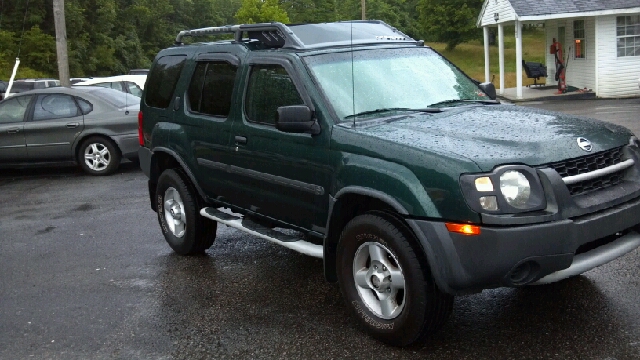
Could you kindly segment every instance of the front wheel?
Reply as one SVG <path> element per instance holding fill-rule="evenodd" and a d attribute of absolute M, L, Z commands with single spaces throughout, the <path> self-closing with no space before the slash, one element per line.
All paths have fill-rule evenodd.
<path fill-rule="evenodd" d="M 173 169 L 167 169 L 159 176 L 156 192 L 156 211 L 162 232 L 167 242 L 176 253 L 183 255 L 202 253 L 212 245 L 215 239 L 217 227 L 217 222 L 204 218 L 200 214 L 195 190 L 187 178 L 180 172 Z"/>
<path fill-rule="evenodd" d="M 416 252 L 411 243 L 398 227 L 379 215 L 365 214 L 352 219 L 343 230 L 337 250 L 337 272 L 341 292 L 353 314 L 368 333 L 379 340 L 395 346 L 406 346 L 422 340 L 439 329 L 446 321 L 452 310 L 453 297 L 442 292 L 437 287 L 426 263 Z"/>

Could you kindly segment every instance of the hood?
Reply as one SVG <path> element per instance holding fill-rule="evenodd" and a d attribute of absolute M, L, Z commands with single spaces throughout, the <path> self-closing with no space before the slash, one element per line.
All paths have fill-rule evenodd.
<path fill-rule="evenodd" d="M 416 113 L 406 116 L 373 120 L 356 124 L 356 131 L 391 142 L 442 154 L 453 153 L 467 158 L 475 162 L 482 171 L 489 171 L 498 165 L 509 164 L 523 164 L 534 166 L 583 156 L 627 144 L 632 133 L 626 128 L 592 119 L 578 117 L 536 109 L 518 106 L 500 105 L 472 105 L 459 107 L 449 108 L 441 113 L 430 114 L 424 113 Z M 577 140 L 581 136 L 592 143 L 592 152 L 586 152 L 579 147 Z"/>

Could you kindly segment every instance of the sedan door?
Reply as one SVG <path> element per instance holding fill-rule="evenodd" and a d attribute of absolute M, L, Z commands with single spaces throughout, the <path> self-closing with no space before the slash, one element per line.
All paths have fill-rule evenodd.
<path fill-rule="evenodd" d="M 17 96 L 0 103 L 0 163 L 13 163 L 24 162 L 27 156 L 24 131 L 24 120 L 27 114 L 33 95 L 26 95 L 24 96 Z"/>
<path fill-rule="evenodd" d="M 40 161 L 59 160 L 73 160 L 72 145 L 84 127 L 83 116 L 74 98 L 70 95 L 58 93 L 38 94 L 34 107 L 33 116 L 24 124 L 24 130 L 28 156 L 32 160 Z"/>

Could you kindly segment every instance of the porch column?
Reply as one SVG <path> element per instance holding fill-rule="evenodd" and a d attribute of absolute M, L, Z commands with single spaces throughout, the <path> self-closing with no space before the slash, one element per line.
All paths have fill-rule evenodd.
<path fill-rule="evenodd" d="M 485 70 L 485 78 L 484 82 L 488 82 L 490 81 L 489 54 L 489 30 L 487 26 L 483 27 L 484 44 Z"/>
<path fill-rule="evenodd" d="M 499 53 L 500 82 L 499 89 L 499 94 L 502 95 L 504 94 L 505 82 L 504 75 L 505 77 L 504 58 L 504 29 L 503 24 L 498 24 L 498 31 Z"/>
<path fill-rule="evenodd" d="M 522 26 L 520 21 L 516 20 L 515 23 L 516 50 L 516 76 L 517 80 L 516 84 L 517 90 L 516 95 L 517 99 L 522 99 L 523 95 L 522 82 Z"/>

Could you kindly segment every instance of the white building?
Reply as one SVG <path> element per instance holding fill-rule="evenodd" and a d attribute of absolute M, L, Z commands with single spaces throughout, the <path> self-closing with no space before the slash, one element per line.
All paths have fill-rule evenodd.
<path fill-rule="evenodd" d="M 562 44 L 565 57 L 569 54 L 569 62 L 566 74 L 567 85 L 591 89 L 601 98 L 633 96 L 639 95 L 638 82 L 640 75 L 640 0 L 485 0 L 482 10 L 476 24 L 484 29 L 485 67 L 485 81 L 489 81 L 489 27 L 497 27 L 500 64 L 500 76 L 499 95 L 504 93 L 504 25 L 515 26 L 517 74 L 517 98 L 522 98 L 522 37 L 521 29 L 524 24 L 537 24 L 544 23 L 546 35 L 546 63 L 548 71 L 547 84 L 558 84 L 555 80 L 555 57 L 548 52 L 554 37 Z"/>

